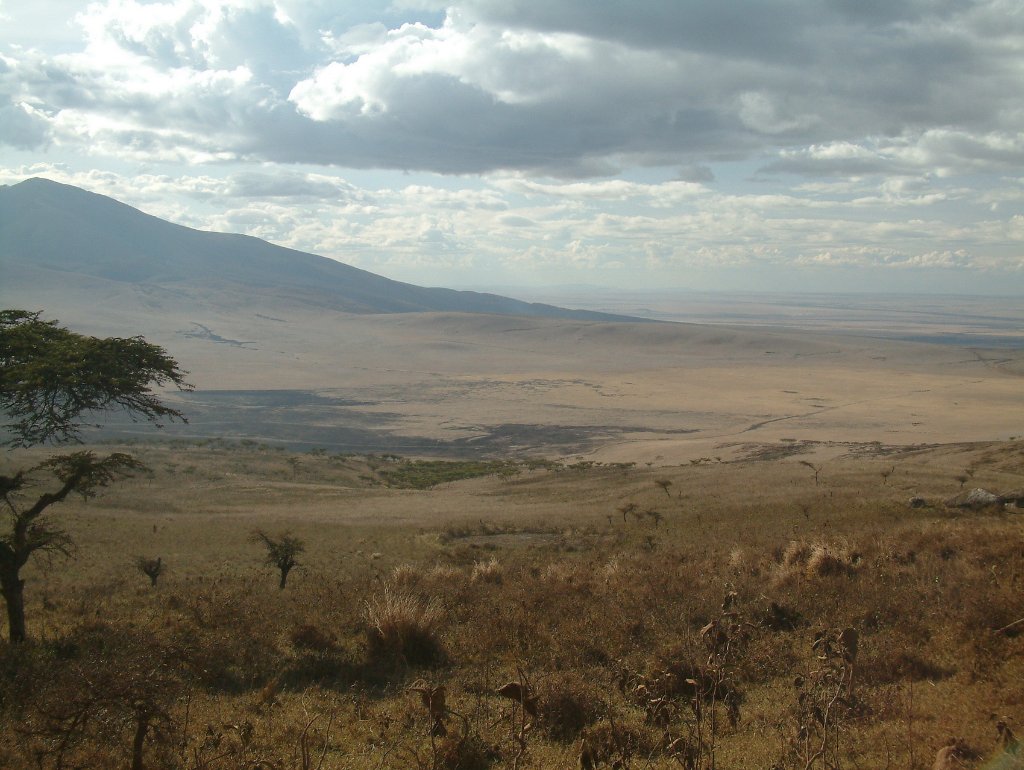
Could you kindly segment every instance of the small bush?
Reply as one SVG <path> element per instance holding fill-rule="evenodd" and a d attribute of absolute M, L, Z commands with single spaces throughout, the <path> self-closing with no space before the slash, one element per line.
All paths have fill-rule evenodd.
<path fill-rule="evenodd" d="M 401 587 L 410 587 L 416 585 L 422 578 L 422 574 L 418 568 L 411 564 L 406 563 L 396 566 L 392 572 L 392 580 L 395 585 Z"/>
<path fill-rule="evenodd" d="M 579 763 L 580 767 L 588 770 L 605 765 L 613 767 L 628 767 L 633 756 L 650 757 L 659 749 L 659 742 L 651 732 L 642 726 L 619 722 L 613 725 L 608 722 L 603 722 L 586 731 L 582 744 Z"/>
<path fill-rule="evenodd" d="M 778 586 L 785 585 L 801 579 L 812 580 L 831 576 L 855 574 L 860 556 L 851 552 L 846 546 L 825 542 L 809 543 L 802 541 L 791 541 L 782 553 L 780 562 L 775 569 L 774 583 Z"/>
<path fill-rule="evenodd" d="M 579 574 L 579 569 L 574 563 L 567 561 L 558 561 L 547 564 L 540 572 L 538 577 L 542 582 L 558 585 L 568 585 L 578 582 Z"/>
<path fill-rule="evenodd" d="M 464 577 L 464 573 L 462 568 L 453 564 L 443 564 L 439 563 L 430 569 L 429 575 L 432 579 L 447 580 L 455 580 Z"/>
<path fill-rule="evenodd" d="M 594 723 L 601 714 L 603 705 L 599 695 L 578 676 L 563 676 L 548 683 L 541 695 L 540 704 L 541 725 L 545 733 L 554 740 L 565 742 L 576 740 L 584 729 Z"/>
<path fill-rule="evenodd" d="M 404 661 L 408 665 L 430 666 L 443 662 L 446 656 L 437 634 L 441 619 L 441 612 L 435 604 L 424 601 L 410 593 L 395 591 L 386 586 L 383 591 L 366 602 L 364 615 L 368 626 L 366 633 L 370 662 L 391 664 Z"/>
<path fill-rule="evenodd" d="M 858 675 L 863 683 L 873 685 L 880 685 L 911 681 L 938 681 L 952 676 L 955 672 L 925 659 L 913 651 L 905 650 L 888 654 L 881 653 L 876 657 L 866 658 L 859 667 Z"/>
<path fill-rule="evenodd" d="M 496 558 L 492 558 L 487 561 L 479 561 L 474 564 L 471 574 L 471 582 L 483 582 L 495 584 L 501 584 L 504 578 L 504 572 L 503 568 Z"/>
<path fill-rule="evenodd" d="M 357 669 L 342 650 L 326 651 L 305 650 L 295 657 L 288 661 L 278 678 L 271 681 L 274 687 L 280 686 L 292 690 L 301 690 L 315 683 L 321 686 L 334 686 L 352 684 L 357 678 Z"/>
<path fill-rule="evenodd" d="M 445 739 L 439 744 L 434 767 L 440 770 L 486 770 L 501 756 L 496 748 L 487 744 L 477 735 L 471 735 L 462 739 L 450 737 Z"/>
<path fill-rule="evenodd" d="M 804 541 L 791 541 L 783 551 L 781 557 L 782 566 L 793 567 L 805 565 L 810 557 L 812 546 Z"/>
<path fill-rule="evenodd" d="M 844 574 L 848 574 L 852 569 L 852 560 L 849 554 L 842 550 L 830 545 L 820 543 L 813 546 L 806 564 L 806 574 L 807 578 Z"/>
<path fill-rule="evenodd" d="M 296 649 L 317 652 L 334 652 L 337 648 L 334 637 L 311 624 L 303 624 L 293 629 L 290 635 L 290 640 Z"/>

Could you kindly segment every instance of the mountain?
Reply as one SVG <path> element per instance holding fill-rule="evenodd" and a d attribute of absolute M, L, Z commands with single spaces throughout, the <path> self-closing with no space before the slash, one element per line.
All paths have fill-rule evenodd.
<path fill-rule="evenodd" d="M 320 256 L 281 247 L 250 236 L 200 231 L 165 221 L 107 197 L 38 177 L 13 185 L 0 187 L 0 274 L 23 285 L 34 282 L 95 281 L 176 288 L 199 287 L 207 291 L 222 289 L 241 295 L 285 297 L 305 305 L 349 313 L 372 314 L 420 312 L 480 313 L 600 321 L 628 320 L 621 316 L 561 308 L 541 303 L 529 303 L 489 293 L 423 287 L 396 281 Z"/>

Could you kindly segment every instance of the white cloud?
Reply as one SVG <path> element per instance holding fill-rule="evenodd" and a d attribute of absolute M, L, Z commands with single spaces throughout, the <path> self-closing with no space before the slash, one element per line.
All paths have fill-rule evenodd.
<path fill-rule="evenodd" d="M 0 38 L 0 142 L 29 166 L 46 157 L 68 167 L 47 166 L 59 178 L 114 195 L 191 225 L 234 229 L 354 262 L 400 266 L 505 265 L 509 270 L 564 265 L 568 271 L 646 269 L 671 272 L 696 264 L 846 264 L 911 269 L 1019 269 L 1024 162 L 1024 18 L 1010 1 L 818 4 L 781 0 L 737 8 L 727 3 L 645 0 L 624 4 L 571 0 L 473 0 L 340 3 L 324 0 L 99 0 L 77 14 L 81 42 L 49 51 L 43 38 Z M 16 179 L 14 161 L 0 175 Z"/>
<path fill-rule="evenodd" d="M 55 168 L 20 169 L 13 177 L 35 173 L 107 193 L 161 216 L 208 229 L 242 232 L 294 248 L 330 256 L 369 269 L 387 269 L 396 277 L 443 284 L 442 273 L 460 267 L 451 277 L 465 281 L 465 269 L 555 270 L 579 273 L 644 269 L 683 276 L 688 269 L 734 266 L 858 266 L 884 270 L 935 269 L 1020 271 L 1024 260 L 1024 215 L 955 221 L 917 215 L 939 203 L 906 204 L 915 214 L 897 218 L 884 195 L 917 195 L 921 184 L 882 185 L 876 202 L 850 207 L 847 187 L 830 201 L 818 190 L 813 197 L 721 193 L 701 188 L 676 198 L 677 206 L 663 206 L 663 199 L 675 197 L 679 182 L 546 184 L 501 178 L 469 188 L 451 189 L 426 183 L 368 189 L 337 175 L 266 166 L 260 172 L 240 171 L 224 177 L 200 176 L 172 178 L 159 175 L 123 176 L 107 173 L 71 174 Z M 859 213 L 872 205 L 881 213 L 865 220 Z M 199 207 L 210 213 L 197 218 Z"/>
<path fill-rule="evenodd" d="M 250 157 L 269 160 L 470 173 L 504 168 L 543 171 L 565 176 L 604 174 L 630 164 L 666 164 L 700 168 L 715 156 L 782 151 L 772 170 L 848 173 L 934 163 L 941 173 L 1021 162 L 1022 72 L 1020 39 L 1007 32 L 1004 7 L 994 0 L 928 8 L 807 8 L 793 2 L 774 2 L 735 13 L 714 3 L 688 5 L 645 0 L 628 11 L 569 0 L 541 4 L 463 0 L 440 12 L 431 4 L 361 5 L 358 12 L 326 2 L 301 3 L 279 0 L 108 0 L 91 4 L 77 18 L 84 32 L 82 51 L 38 62 L 21 53 L 21 81 L 31 97 L 18 99 L 47 117 L 75 110 L 86 117 L 66 122 L 61 142 L 97 144 L 96 126 L 111 120 L 127 124 L 109 140 L 178 146 L 178 157 Z"/>

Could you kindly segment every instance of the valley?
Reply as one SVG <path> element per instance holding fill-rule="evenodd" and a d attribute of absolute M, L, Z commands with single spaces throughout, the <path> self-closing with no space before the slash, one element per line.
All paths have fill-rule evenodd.
<path fill-rule="evenodd" d="M 88 336 L 144 337 L 176 359 L 196 389 L 159 393 L 188 419 L 159 428 L 117 412 L 89 414 L 82 444 L 5 450 L 0 465 L 12 514 L 62 482 L 48 456 L 75 451 L 138 460 L 128 477 L 53 505 L 30 533 L 47 543 L 23 568 L 28 641 L 0 644 L 0 767 L 210 770 L 476 770 L 792 768 L 1019 769 L 1024 699 L 1024 441 L 1022 311 L 1011 299 L 814 296 L 606 296 L 594 310 L 565 309 L 572 295 L 505 296 L 414 287 L 252 239 L 181 229 L 97 196 L 36 184 L 21 190 L 84 207 L 51 229 L 0 187 L 0 224 L 18 222 L 18 237 L 0 244 L 0 305 L 30 309 Z"/>

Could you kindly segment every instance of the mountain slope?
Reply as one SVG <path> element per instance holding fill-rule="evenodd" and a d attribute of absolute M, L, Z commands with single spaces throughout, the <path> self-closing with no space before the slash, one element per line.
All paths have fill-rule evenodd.
<path fill-rule="evenodd" d="M 259 294 L 274 292 L 299 298 L 307 304 L 353 313 L 451 312 L 484 313 L 592 320 L 625 320 L 622 316 L 564 309 L 540 303 L 529 303 L 492 294 L 422 287 L 393 280 L 319 256 L 281 247 L 249 236 L 199 231 L 165 221 L 101 195 L 36 177 L 12 186 L 0 186 L 0 271 L 46 270 L 47 281 L 59 274 L 137 284 L 247 288 Z"/>

